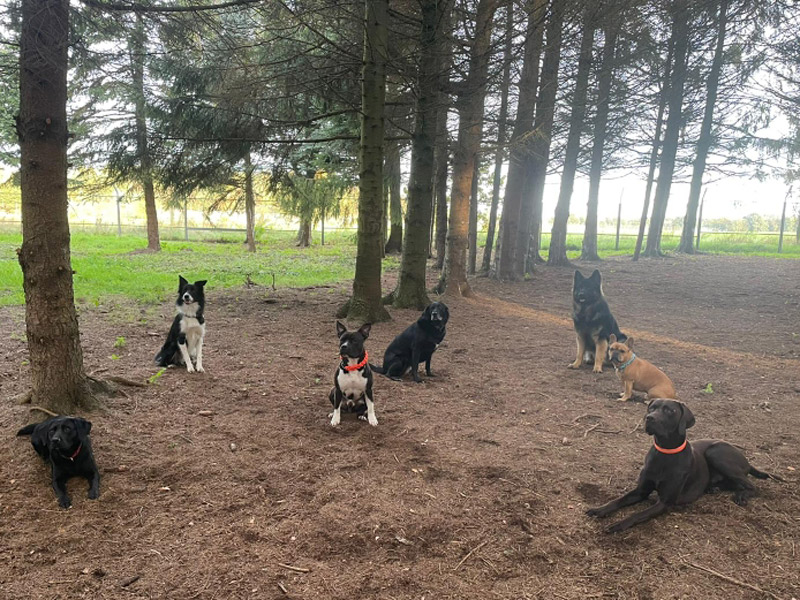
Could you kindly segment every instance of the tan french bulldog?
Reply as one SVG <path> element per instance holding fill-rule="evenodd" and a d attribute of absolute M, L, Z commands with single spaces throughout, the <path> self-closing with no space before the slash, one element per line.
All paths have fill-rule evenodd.
<path fill-rule="evenodd" d="M 613 365 L 619 379 L 623 382 L 624 390 L 620 397 L 620 401 L 626 401 L 632 398 L 633 390 L 647 393 L 649 399 L 656 398 L 676 399 L 676 394 L 674 385 L 665 373 L 651 363 L 636 356 L 633 351 L 634 338 L 629 336 L 624 343 L 617 341 L 615 335 L 611 334 L 609 338 L 609 359 Z"/>

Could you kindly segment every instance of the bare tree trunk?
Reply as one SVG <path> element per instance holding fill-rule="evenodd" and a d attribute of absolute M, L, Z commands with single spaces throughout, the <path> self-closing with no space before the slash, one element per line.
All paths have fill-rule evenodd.
<path fill-rule="evenodd" d="M 565 161 L 561 178 L 560 189 L 551 236 L 548 258 L 548 264 L 552 266 L 561 266 L 570 265 L 566 252 L 567 230 L 571 199 L 580 151 L 581 134 L 584 124 L 591 66 L 594 37 L 594 6 L 587 4 L 584 10 L 584 15 L 579 58 L 565 153 Z"/>
<path fill-rule="evenodd" d="M 481 141 L 485 99 L 488 75 L 493 17 L 498 5 L 498 0 L 479 0 L 475 20 L 475 35 L 470 53 L 469 68 L 464 87 L 464 94 L 459 103 L 459 134 L 453 162 L 453 179 L 445 267 L 438 288 L 449 295 L 470 295 L 471 291 L 467 279 L 467 252 L 469 209 L 472 178 Z"/>
<path fill-rule="evenodd" d="M 388 320 L 389 316 L 382 303 L 381 286 L 381 256 L 383 248 L 382 228 L 383 214 L 383 156 L 385 93 L 387 49 L 388 0 L 365 0 L 365 14 L 362 97 L 361 134 L 359 158 L 360 168 L 359 196 L 358 237 L 355 277 L 353 284 L 353 295 L 341 312 L 353 321 L 372 322 Z"/>
<path fill-rule="evenodd" d="M 312 225 L 311 220 L 301 219 L 296 240 L 297 240 L 296 244 L 298 247 L 305 248 L 311 246 L 312 237 L 311 233 Z"/>
<path fill-rule="evenodd" d="M 507 6 L 503 73 L 501 88 L 501 102 L 499 111 L 493 180 L 493 187 L 486 242 L 482 259 L 481 271 L 488 274 L 491 268 L 492 249 L 494 244 L 500 193 L 508 117 L 508 99 L 510 84 L 510 69 L 513 58 L 513 41 L 514 35 L 513 2 L 509 2 Z"/>
<path fill-rule="evenodd" d="M 468 230 L 468 274 L 474 274 L 476 270 L 477 256 L 477 232 L 478 210 L 478 197 L 480 160 L 479 156 L 476 156 L 470 191 L 469 217 Z"/>
<path fill-rule="evenodd" d="M 724 56 L 724 44 L 726 35 L 728 0 L 719 0 L 718 31 L 716 46 L 711 68 L 707 80 L 707 96 L 703 120 L 697 144 L 696 157 L 694 162 L 688 203 L 680 245 L 678 251 L 686 253 L 695 254 L 694 233 L 698 207 L 707 157 L 713 143 L 712 129 L 714 117 L 714 111 Z"/>
<path fill-rule="evenodd" d="M 670 40 L 661 89 L 652 149 L 650 155 L 648 174 L 642 213 L 633 257 L 633 261 L 638 261 L 642 246 L 649 210 L 652 188 L 655 178 L 655 171 L 658 161 L 661 139 L 661 134 L 666 106 L 674 51 L 674 40 Z"/>
<path fill-rule="evenodd" d="M 439 68 L 442 63 L 443 37 L 442 23 L 443 11 L 449 11 L 452 4 L 448 1 L 440 4 L 437 0 L 423 0 L 420 4 L 422 13 L 422 23 L 419 48 L 420 56 L 417 78 L 418 92 L 415 113 L 415 126 L 412 144 L 411 171 L 408 194 L 406 234 L 397 288 L 393 300 L 396 307 L 423 309 L 430 301 L 427 293 L 426 270 L 430 246 L 430 227 L 432 218 L 435 141 L 437 126 L 438 85 L 440 78 Z"/>
<path fill-rule="evenodd" d="M 661 238 L 674 170 L 682 117 L 682 106 L 687 68 L 687 61 L 689 30 L 689 0 L 673 0 L 671 10 L 673 16 L 672 37 L 675 49 L 674 64 L 668 95 L 668 113 L 660 166 L 653 205 L 653 209 L 644 256 L 661 256 Z"/>
<path fill-rule="evenodd" d="M 606 140 L 611 91 L 613 80 L 613 76 L 615 49 L 619 28 L 615 22 L 605 27 L 604 34 L 605 38 L 600 72 L 598 76 L 598 103 L 594 126 L 594 135 L 591 160 L 589 196 L 587 206 L 587 215 L 582 245 L 581 260 L 592 261 L 599 261 L 597 231 L 599 192 L 603 166 L 604 145 Z M 622 15 L 613 15 L 609 20 L 622 17 Z"/>
<path fill-rule="evenodd" d="M 523 274 L 516 272 L 514 268 L 520 224 L 520 216 L 523 204 L 531 201 L 530 196 L 525 196 L 526 185 L 532 160 L 532 137 L 534 116 L 539 78 L 539 62 L 542 50 L 547 0 L 535 0 L 530 6 L 524 48 L 523 62 L 519 85 L 519 96 L 514 126 L 509 145 L 510 153 L 504 200 L 503 213 L 500 226 L 499 245 L 496 255 L 495 275 L 501 279 L 520 279 Z M 530 215 L 530 208 L 526 209 Z M 527 252 L 527 240 L 525 246 Z"/>
<path fill-rule="evenodd" d="M 403 227 L 403 219 L 401 201 L 401 161 L 399 145 L 395 142 L 387 145 L 385 164 L 387 169 L 386 178 L 388 182 L 389 196 L 390 230 L 384 249 L 385 254 L 398 253 L 402 251 Z"/>
<path fill-rule="evenodd" d="M 32 402 L 60 414 L 68 414 L 91 407 L 94 403 L 84 371 L 77 316 L 74 304 L 67 194 L 67 147 L 68 137 L 66 109 L 69 32 L 69 0 L 23 0 L 20 40 L 20 101 L 17 128 L 21 151 L 21 177 L 23 242 L 18 255 L 23 274 L 23 285 L 26 301 L 26 328 L 31 372 Z"/>
<path fill-rule="evenodd" d="M 255 229 L 255 197 L 253 183 L 253 173 L 254 169 L 251 160 L 249 152 L 245 156 L 245 202 L 246 224 L 246 241 L 248 252 L 256 252 Z M 309 229 L 309 237 L 310 235 L 310 227 Z"/>
<path fill-rule="evenodd" d="M 450 105 L 450 95 L 445 91 L 449 86 L 449 71 L 452 65 L 452 42 L 449 36 L 452 26 L 451 22 L 452 2 L 448 1 L 444 8 L 444 13 L 442 17 L 442 36 L 443 36 L 438 85 L 439 86 L 436 128 L 435 157 L 435 169 L 436 235 L 435 239 L 436 255 L 436 268 L 441 271 L 444 267 L 446 254 L 446 245 L 448 221 L 448 210 L 447 193 L 449 150 L 448 112 Z"/>
<path fill-rule="evenodd" d="M 144 83 L 145 32 L 141 14 L 136 13 L 136 25 L 131 37 L 131 54 L 132 72 L 135 100 L 135 121 L 137 154 L 139 161 L 139 179 L 144 191 L 148 241 L 148 250 L 161 251 L 153 178 L 152 173 L 152 159 L 150 153 L 147 129 Z"/>
<path fill-rule="evenodd" d="M 555 1 L 551 7 L 551 13 L 546 32 L 546 49 L 542 67 L 541 83 L 538 96 L 534 129 L 537 133 L 532 146 L 532 161 L 529 171 L 520 218 L 520 224 L 514 268 L 517 277 L 523 277 L 526 272 L 531 272 L 534 262 L 543 262 L 539 254 L 540 242 L 540 233 L 543 221 L 542 208 L 544 189 L 549 159 L 558 83 L 558 75 L 562 42 L 563 20 L 566 1 Z"/>

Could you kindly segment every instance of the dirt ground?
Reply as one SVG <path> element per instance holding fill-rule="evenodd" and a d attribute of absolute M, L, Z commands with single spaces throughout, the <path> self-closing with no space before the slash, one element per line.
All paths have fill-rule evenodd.
<path fill-rule="evenodd" d="M 377 429 L 347 417 L 337 430 L 328 426 L 328 393 L 338 358 L 333 313 L 346 296 L 346 287 L 270 291 L 258 287 L 218 293 L 209 282 L 204 375 L 171 370 L 145 388 L 130 388 L 90 416 L 96 457 L 102 472 L 100 500 L 88 501 L 84 481 L 71 480 L 72 510 L 59 510 L 46 471 L 26 439 L 13 436 L 30 412 L 8 400 L 27 386 L 22 309 L 0 310 L 0 437 L 6 441 L 0 448 L 0 597 L 11 599 L 413 599 L 800 599 L 800 344 L 800 262 L 778 260 L 701 257 L 640 262 L 603 261 L 604 291 L 623 330 L 637 338 L 637 352 L 666 371 L 698 419 L 690 438 L 720 437 L 739 445 L 756 466 L 783 476 L 787 482 L 756 481 L 760 494 L 745 507 L 735 506 L 727 492 L 705 496 L 695 504 L 618 535 L 605 535 L 602 522 L 584 517 L 584 510 L 631 488 L 651 441 L 640 426 L 645 404 L 618 402 L 621 387 L 613 372 L 568 371 L 575 345 L 569 314 L 572 270 L 540 269 L 530 281 L 511 285 L 476 279 L 475 298 L 452 300 L 447 338 L 433 359 L 434 377 L 419 385 L 376 377 Z M 82 309 L 81 322 L 87 370 L 145 381 L 157 371 L 151 365 L 173 312 L 167 299 L 159 310 L 113 305 Z M 392 310 L 393 322 L 376 325 L 366 347 L 378 362 L 389 340 L 417 317 L 416 311 Z M 125 338 L 124 348 L 113 347 L 118 335 Z"/>

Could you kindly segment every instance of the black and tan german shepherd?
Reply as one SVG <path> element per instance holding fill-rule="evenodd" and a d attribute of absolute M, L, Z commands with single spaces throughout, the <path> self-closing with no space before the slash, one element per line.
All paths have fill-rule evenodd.
<path fill-rule="evenodd" d="M 575 361 L 568 368 L 577 369 L 585 362 L 594 362 L 593 372 L 598 373 L 602 372 L 602 367 L 607 355 L 610 334 L 614 334 L 617 341 L 623 342 L 628 338 L 620 330 L 603 295 L 600 270 L 595 270 L 590 277 L 586 278 L 576 269 L 574 276 L 572 295 L 573 299 L 573 306 L 572 317 L 577 340 L 577 353 Z"/>

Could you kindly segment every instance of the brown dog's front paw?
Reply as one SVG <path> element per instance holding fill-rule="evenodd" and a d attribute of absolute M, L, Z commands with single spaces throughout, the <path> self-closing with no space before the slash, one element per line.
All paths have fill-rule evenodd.
<path fill-rule="evenodd" d="M 572 369 L 579 369 L 581 365 L 581 362 L 579 361 L 575 361 L 577 362 L 570 363 L 567 367 L 567 368 Z"/>
<path fill-rule="evenodd" d="M 600 365 L 595 365 L 593 368 L 593 373 L 602 373 L 602 366 Z"/>

